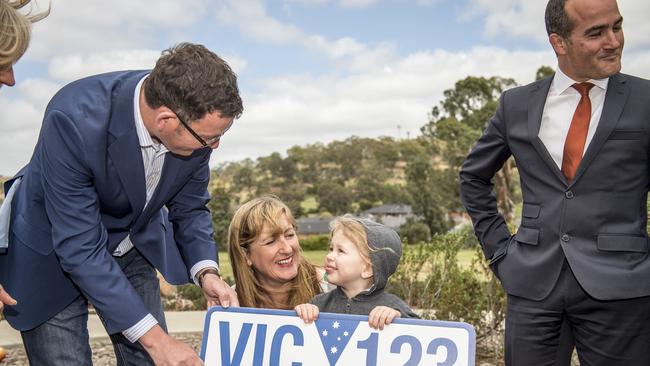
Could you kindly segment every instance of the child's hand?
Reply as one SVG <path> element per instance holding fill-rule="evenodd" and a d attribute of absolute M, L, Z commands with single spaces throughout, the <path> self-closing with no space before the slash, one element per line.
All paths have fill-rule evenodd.
<path fill-rule="evenodd" d="M 298 305 L 294 308 L 298 316 L 307 324 L 312 322 L 317 319 L 319 314 L 319 310 L 317 306 L 312 304 L 306 303 Z"/>
<path fill-rule="evenodd" d="M 384 306 L 377 306 L 370 312 L 368 321 L 370 326 L 375 329 L 383 330 L 385 325 L 389 324 L 396 318 L 400 318 L 400 312 L 392 308 Z"/>

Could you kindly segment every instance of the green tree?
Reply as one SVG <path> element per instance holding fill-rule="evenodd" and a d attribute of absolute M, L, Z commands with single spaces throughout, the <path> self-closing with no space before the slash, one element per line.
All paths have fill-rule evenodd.
<path fill-rule="evenodd" d="M 539 68 L 536 72 L 536 76 L 535 78 L 536 80 L 540 80 L 547 77 L 552 76 L 555 72 L 553 68 L 544 65 Z"/>
<path fill-rule="evenodd" d="M 430 151 L 442 160 L 437 164 L 437 170 L 446 172 L 445 176 L 453 181 L 452 186 L 457 187 L 458 181 L 458 173 L 465 158 L 485 128 L 486 124 L 495 112 L 498 105 L 498 97 L 506 89 L 516 85 L 515 81 L 509 78 L 495 77 L 488 78 L 471 76 L 457 82 L 453 88 L 444 92 L 445 99 L 437 106 L 432 109 L 429 123 L 421 128 L 423 139 L 427 142 Z M 495 187 L 498 199 L 499 209 L 509 223 L 514 219 L 514 202 L 516 198 L 517 190 L 515 183 L 516 172 L 513 160 L 509 159 L 495 177 Z M 457 188 L 448 192 L 452 200 L 447 207 L 453 210 L 461 208 Z M 446 180 L 443 184 L 450 184 Z"/>
<path fill-rule="evenodd" d="M 443 204 L 443 196 L 448 185 L 443 179 L 443 175 L 436 171 L 431 164 L 431 159 L 425 156 L 421 156 L 409 162 L 407 169 L 407 189 L 412 198 L 412 207 L 415 213 L 423 217 L 423 221 L 428 227 L 431 233 L 442 233 L 447 231 L 450 227 L 450 223 L 447 218 L 447 214 L 446 205 Z"/>
<path fill-rule="evenodd" d="M 227 248 L 227 234 L 229 225 L 232 217 L 231 204 L 231 200 L 229 195 L 223 187 L 217 187 L 212 191 L 210 200 L 207 205 L 211 213 L 215 240 L 221 248 Z"/>
<path fill-rule="evenodd" d="M 429 227 L 424 223 L 416 220 L 412 218 L 408 218 L 406 222 L 400 226 L 399 231 L 400 238 L 404 241 L 410 244 L 414 244 L 423 242 L 427 242 L 431 240 L 431 233 Z"/>
<path fill-rule="evenodd" d="M 349 212 L 352 201 L 352 197 L 350 191 L 341 184 L 334 181 L 328 181 L 321 184 L 318 188 L 318 200 L 321 211 L 325 210 L 329 212 L 333 215 L 340 215 Z"/>

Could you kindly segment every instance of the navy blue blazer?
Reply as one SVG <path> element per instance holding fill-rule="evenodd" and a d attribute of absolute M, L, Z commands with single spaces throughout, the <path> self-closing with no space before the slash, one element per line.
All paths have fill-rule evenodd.
<path fill-rule="evenodd" d="M 7 254 L 0 256 L 0 282 L 19 303 L 15 306 L 6 306 L 4 315 L 14 328 L 24 330 L 34 328 L 58 313 L 82 293 L 102 314 L 109 334 L 117 333 L 134 325 L 148 313 L 140 298 L 111 255 L 121 241 L 129 234 L 135 247 L 157 268 L 169 282 L 178 284 L 190 281 L 189 269 L 200 260 L 217 260 L 210 213 L 207 209 L 210 149 L 196 150 L 189 158 L 167 153 L 159 185 L 147 207 L 143 163 L 134 121 L 134 91 L 138 81 L 149 71 L 130 71 L 109 73 L 78 80 L 66 86 L 55 95 L 46 109 L 40 135 L 30 162 L 18 175 L 23 178 L 12 203 L 10 246 Z M 170 229 L 161 209 L 167 205 L 175 240 L 164 240 Z"/>

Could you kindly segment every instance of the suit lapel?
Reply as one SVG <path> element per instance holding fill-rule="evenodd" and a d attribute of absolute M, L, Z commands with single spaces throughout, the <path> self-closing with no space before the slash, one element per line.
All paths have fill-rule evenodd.
<path fill-rule="evenodd" d="M 117 172 L 123 187 L 136 216 L 141 212 L 145 204 L 146 192 L 142 156 L 135 127 L 133 98 L 136 85 L 146 72 L 136 74 L 125 81 L 117 92 L 113 102 L 110 124 L 108 129 L 110 134 L 114 139 L 108 146 L 108 152 L 111 160 Z"/>
<path fill-rule="evenodd" d="M 528 132 L 530 141 L 541 158 L 551 171 L 563 182 L 567 184 L 566 178 L 562 173 L 538 135 L 540 129 L 543 111 L 548 93 L 553 77 L 544 79 L 534 85 L 530 93 L 528 104 Z"/>
<path fill-rule="evenodd" d="M 592 140 L 588 146 L 579 166 L 574 179 L 571 184 L 572 185 L 579 180 L 582 175 L 602 147 L 609 136 L 616 126 L 623 110 L 629 94 L 629 88 L 625 84 L 625 80 L 624 76 L 620 74 L 616 74 L 610 78 L 605 97 L 602 113 L 596 131 Z"/>
<path fill-rule="evenodd" d="M 170 191 L 177 186 L 177 183 L 185 179 L 200 167 L 202 161 L 207 158 L 205 154 L 211 155 L 208 150 L 202 149 L 194 152 L 191 156 L 187 157 L 180 156 L 170 153 L 166 154 L 160 180 L 152 197 L 149 203 L 142 214 L 135 223 L 133 230 L 136 231 L 149 222 L 150 217 L 164 205 L 173 192 Z"/>
<path fill-rule="evenodd" d="M 183 167 L 179 158 L 171 153 L 166 153 L 165 159 L 159 182 L 153 194 L 149 203 L 140 217 L 134 226 L 134 231 L 139 230 L 141 225 L 146 224 L 153 211 L 157 211 L 161 205 L 160 201 L 162 197 L 166 197 L 174 182 L 175 182 L 179 172 Z"/>

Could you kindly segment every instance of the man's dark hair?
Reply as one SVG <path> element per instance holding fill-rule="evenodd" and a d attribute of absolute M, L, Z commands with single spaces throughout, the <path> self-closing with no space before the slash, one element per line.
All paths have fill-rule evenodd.
<path fill-rule="evenodd" d="M 224 117 L 238 118 L 243 112 L 242 100 L 239 95 L 236 76 L 227 63 L 218 56 L 203 46 L 189 43 L 181 43 L 164 51 L 146 80 L 144 86 L 145 98 L 150 107 L 155 108 L 166 106 L 177 114 L 179 118 L 188 123 L 203 118 L 206 114 L 218 111 Z"/>
<path fill-rule="evenodd" d="M 566 12 L 565 6 L 566 4 L 566 0 L 550 0 L 548 1 L 545 13 L 545 23 L 548 36 L 554 32 L 564 39 L 568 39 L 572 30 L 573 30 L 574 25 Z"/>

